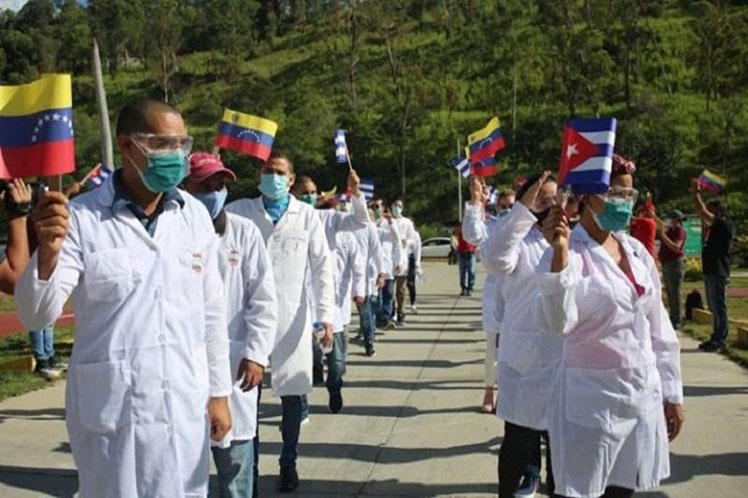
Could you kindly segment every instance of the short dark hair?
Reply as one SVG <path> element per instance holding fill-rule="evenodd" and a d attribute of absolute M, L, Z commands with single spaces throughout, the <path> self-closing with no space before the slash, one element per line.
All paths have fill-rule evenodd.
<path fill-rule="evenodd" d="M 724 203 L 721 200 L 713 199 L 708 201 L 706 205 L 708 210 L 714 214 L 718 216 L 723 217 L 726 215 L 726 211 Z"/>
<path fill-rule="evenodd" d="M 294 164 L 292 160 L 291 160 L 289 156 L 281 152 L 273 152 L 266 162 L 266 163 L 270 163 L 274 160 L 282 160 L 286 161 L 289 166 L 289 173 L 294 173 Z"/>
<path fill-rule="evenodd" d="M 134 133 L 151 133 L 154 131 L 150 121 L 150 117 L 153 113 L 160 112 L 181 115 L 175 108 L 168 104 L 158 100 L 147 98 L 140 98 L 129 102 L 122 107 L 119 112 L 116 121 L 116 136 L 127 135 Z"/>
<path fill-rule="evenodd" d="M 529 189 L 532 185 L 538 182 L 542 176 L 539 172 L 538 174 L 534 174 L 528 178 L 524 184 L 517 190 L 515 198 L 521 200 L 524 195 Z M 547 183 L 552 182 L 556 183 L 556 178 L 552 176 L 548 176 L 544 184 Z"/>

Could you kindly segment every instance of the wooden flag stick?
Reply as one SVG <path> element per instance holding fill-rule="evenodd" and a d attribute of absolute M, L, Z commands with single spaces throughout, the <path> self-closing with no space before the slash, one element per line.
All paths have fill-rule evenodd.
<path fill-rule="evenodd" d="M 215 157 L 220 157 L 220 147 L 216 145 L 215 144 L 212 151 L 212 155 L 217 156 Z"/>
<path fill-rule="evenodd" d="M 349 172 L 352 172 L 353 170 L 352 164 L 348 150 L 347 145 L 346 143 L 346 157 L 349 168 Z"/>

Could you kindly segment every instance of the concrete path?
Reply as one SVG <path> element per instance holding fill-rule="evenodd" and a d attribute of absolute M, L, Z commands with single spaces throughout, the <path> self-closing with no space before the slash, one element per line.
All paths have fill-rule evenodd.
<path fill-rule="evenodd" d="M 480 296 L 457 298 L 456 269 L 437 262 L 426 265 L 427 282 L 420 287 L 419 315 L 409 317 L 409 328 L 391 331 L 380 337 L 375 358 L 364 357 L 360 346 L 351 343 L 343 413 L 334 416 L 326 413 L 327 392 L 317 387 L 311 397 L 311 422 L 303 428 L 299 467 L 302 483 L 295 497 L 496 496 L 496 457 L 503 429 L 497 418 L 477 412 L 481 400 L 484 336 L 480 329 Z M 650 497 L 748 497 L 748 373 L 718 355 L 697 353 L 695 341 L 682 339 L 686 392 L 686 427 L 672 447 L 673 476 L 660 491 L 636 495 Z M 63 383 L 0 403 L 0 497 L 72 496 L 76 488 L 76 478 L 63 423 Z M 275 496 L 277 457 L 280 451 L 279 404 L 267 391 L 261 409 L 261 496 Z"/>

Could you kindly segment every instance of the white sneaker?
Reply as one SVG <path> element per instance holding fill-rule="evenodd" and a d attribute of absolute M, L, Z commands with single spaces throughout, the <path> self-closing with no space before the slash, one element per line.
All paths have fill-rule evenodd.
<path fill-rule="evenodd" d="M 310 421 L 310 417 L 307 415 L 306 417 L 302 419 L 300 425 L 302 426 L 307 425 Z"/>
<path fill-rule="evenodd" d="M 410 311 L 414 314 L 418 314 L 418 308 L 416 304 L 412 304 L 410 307 Z"/>

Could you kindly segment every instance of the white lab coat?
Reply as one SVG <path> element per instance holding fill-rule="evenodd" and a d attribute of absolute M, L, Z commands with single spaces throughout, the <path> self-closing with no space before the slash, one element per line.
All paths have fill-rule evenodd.
<path fill-rule="evenodd" d="M 387 273 L 385 261 L 377 228 L 372 222 L 365 228 L 354 231 L 357 242 L 359 252 L 363 255 L 366 262 L 366 267 L 365 296 L 375 296 L 379 292 L 376 283 L 378 275 Z"/>
<path fill-rule="evenodd" d="M 482 313 L 483 329 L 486 334 L 492 336 L 499 334 L 500 326 L 504 312 L 503 279 L 501 275 L 487 270 L 482 297 Z M 462 236 L 469 243 L 477 246 L 481 256 L 481 260 L 485 261 L 485 246 L 490 235 L 499 223 L 499 219 L 491 216 L 487 221 L 482 207 L 477 208 L 468 202 L 465 207 L 462 225 Z"/>
<path fill-rule="evenodd" d="M 394 219 L 394 222 L 397 226 L 401 242 L 401 250 L 399 260 L 396 260 L 395 266 L 400 265 L 400 272 L 394 276 L 407 276 L 408 264 L 408 258 L 411 251 L 416 242 L 416 232 L 412 220 L 403 216 L 399 217 Z"/>
<path fill-rule="evenodd" d="M 228 205 L 226 210 L 249 219 L 257 225 L 261 232 L 271 258 L 275 277 L 278 312 L 278 325 L 274 348 L 271 356 L 273 392 L 279 396 L 307 394 L 311 390 L 312 354 L 312 320 L 332 323 L 334 312 L 334 298 L 333 261 L 319 216 L 314 209 L 291 196 L 287 210 L 275 225 L 265 210 L 262 197 L 238 200 Z M 308 273 L 311 283 L 311 290 L 314 294 L 315 311 L 311 309 L 306 282 Z"/>
<path fill-rule="evenodd" d="M 502 276 L 505 309 L 500 328 L 497 373 L 498 377 L 497 414 L 505 420 L 520 426 L 538 430 L 546 430 L 548 400 L 552 389 L 551 385 L 561 354 L 562 341 L 558 335 L 544 332 L 537 322 L 537 316 L 533 311 L 539 290 L 536 275 L 536 268 L 544 252 L 549 246 L 541 232 L 536 226 L 537 219 L 521 202 L 517 202 L 509 213 L 490 235 L 483 252 L 485 268 Z"/>
<path fill-rule="evenodd" d="M 353 231 L 364 228 L 371 224 L 368 213 L 365 198 L 363 193 L 359 193 L 359 196 L 351 196 L 352 212 L 348 213 L 329 209 L 316 210 L 322 223 L 330 251 L 334 251 L 337 233 L 341 231 Z"/>
<path fill-rule="evenodd" d="M 333 324 L 333 329 L 335 333 L 343 332 L 346 325 L 350 324 L 352 308 L 351 304 L 353 296 L 365 297 L 366 265 L 364 254 L 359 251 L 358 243 L 353 232 L 344 231 L 338 233 L 336 237 L 336 248 L 334 252 L 336 296 L 335 310 L 336 314 Z"/>
<path fill-rule="evenodd" d="M 79 477 L 81 497 L 201 497 L 207 495 L 209 472 L 209 427 L 206 406 L 209 397 L 227 396 L 232 392 L 224 296 L 217 261 L 218 239 L 207 211 L 200 202 L 183 192 L 184 207 L 175 202 L 166 202 L 152 237 L 126 206 L 113 212 L 113 176 L 100 188 L 71 200 L 69 228 L 57 266 L 48 282 L 38 280 L 38 261 L 35 254 L 16 288 L 16 308 L 26 328 L 41 329 L 58 318 L 69 295 L 73 298 L 77 329 L 66 384 L 66 422 Z"/>
<path fill-rule="evenodd" d="M 385 278 L 389 280 L 394 278 L 396 268 L 401 262 L 403 250 L 400 241 L 400 233 L 397 223 L 390 224 L 387 220 L 381 218 L 375 222 L 379 234 L 382 252 L 383 263 Z"/>
<path fill-rule="evenodd" d="M 268 366 L 276 335 L 277 324 L 276 288 L 272 268 L 272 264 L 260 232 L 253 222 L 227 212 L 226 229 L 220 240 L 218 266 L 223 279 L 230 347 L 231 372 L 235 379 L 241 359 L 247 359 L 264 367 Z M 229 401 L 233 424 L 232 429 L 217 446 L 225 448 L 233 441 L 245 441 L 253 439 L 256 433 L 257 400 L 258 388 L 243 393 L 236 380 Z"/>
<path fill-rule="evenodd" d="M 563 357 L 553 384 L 554 392 L 550 404 L 549 427 L 556 492 L 569 497 L 599 497 L 609 485 L 640 490 L 652 489 L 669 476 L 668 436 L 663 409 L 663 399 L 680 405 L 683 401 L 679 344 L 662 301 L 660 280 L 655 262 L 640 242 L 624 234 L 615 234 L 626 254 L 636 281 L 645 291 L 640 298 L 633 285 L 600 244 L 593 240 L 579 224 L 571 234 L 569 266 L 560 273 L 549 273 L 552 249 L 547 252 L 539 268 L 541 296 L 538 300 L 541 326 L 564 339 Z"/>

